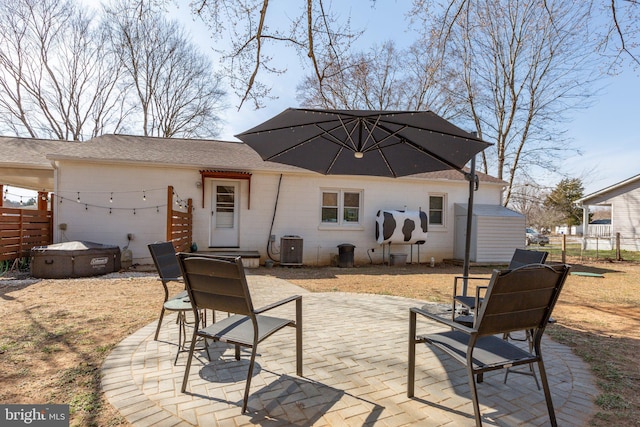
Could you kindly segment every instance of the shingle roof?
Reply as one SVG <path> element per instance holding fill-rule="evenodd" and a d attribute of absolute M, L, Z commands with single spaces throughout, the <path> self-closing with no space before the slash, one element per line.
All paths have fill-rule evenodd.
<path fill-rule="evenodd" d="M 0 151 L 2 154 L 0 157 L 0 165 L 4 167 L 9 167 L 22 166 L 27 168 L 44 169 L 53 169 L 52 165 L 46 157 L 47 153 L 53 152 L 74 143 L 68 141 L 39 139 L 12 137 L 4 137 L 0 136 Z"/>
<path fill-rule="evenodd" d="M 50 160 L 82 160 L 90 162 L 129 163 L 183 167 L 196 167 L 202 169 L 244 170 L 255 171 L 288 171 L 307 172 L 300 168 L 262 160 L 256 152 L 244 143 L 228 141 L 149 137 L 126 135 L 104 135 L 84 142 L 55 141 L 0 137 L 0 147 L 3 152 L 12 151 L 14 161 L 21 160 L 25 163 L 46 165 L 51 169 Z M 413 175 L 416 177 L 439 180 L 464 180 L 464 176 L 457 171 L 450 170 Z M 488 175 L 478 174 L 482 182 L 504 183 L 503 181 Z M 4 154 L 0 163 L 6 163 Z"/>

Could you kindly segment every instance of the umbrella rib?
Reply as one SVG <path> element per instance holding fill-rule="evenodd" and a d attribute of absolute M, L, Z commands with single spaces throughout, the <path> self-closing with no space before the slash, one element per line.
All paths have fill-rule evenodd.
<path fill-rule="evenodd" d="M 411 125 L 412 128 L 423 131 L 428 132 L 436 133 L 445 136 L 478 142 L 486 144 L 488 146 L 492 144 L 472 136 L 470 133 L 469 136 L 463 136 L 448 132 L 430 129 L 431 128 L 415 125 Z M 397 122 L 389 119 L 385 119 L 386 123 L 394 124 L 400 126 L 406 126 L 406 124 L 401 122 Z M 461 128 L 460 130 L 464 132 Z"/>
<path fill-rule="evenodd" d="M 286 149 L 274 154 L 273 154 L 264 159 L 269 161 L 274 159 L 290 151 L 295 149 L 324 136 L 328 141 L 342 147 L 339 149 L 348 148 L 350 147 L 330 133 L 341 127 L 343 128 L 351 141 L 351 133 L 353 133 L 353 129 L 350 134 L 343 122 L 342 123 L 328 130 L 323 129 L 318 123 L 313 123 L 312 125 L 317 128 L 323 133 L 315 135 L 305 140 L 301 141 L 294 146 L 289 147 Z M 291 127 L 283 127 L 273 130 L 285 130 Z M 333 121 L 328 120 L 322 123 L 329 123 Z M 335 162 L 335 158 L 332 163 L 333 164 Z"/>
<path fill-rule="evenodd" d="M 431 151 L 415 143 L 410 140 L 403 137 L 397 144 L 405 144 L 422 153 L 428 155 L 452 169 L 461 171 L 464 165 L 460 167 Z M 379 128 L 389 133 L 391 135 L 396 133 L 401 131 L 399 130 L 394 133 L 394 132 L 384 126 L 379 126 Z M 441 134 L 441 132 L 436 132 Z"/>
<path fill-rule="evenodd" d="M 369 135 L 365 140 L 363 147 L 366 146 L 366 142 L 370 139 L 373 140 L 373 145 L 372 143 L 371 148 L 365 149 L 360 148 L 362 152 L 366 152 L 374 150 L 378 149 L 377 150 L 385 164 L 390 173 L 393 177 L 397 177 L 397 175 L 393 169 L 390 163 L 382 150 L 378 148 L 381 143 L 394 136 L 398 132 L 399 132 L 407 127 L 403 127 L 395 132 L 391 132 L 383 127 L 378 126 L 379 116 L 375 123 L 370 127 L 368 126 L 372 124 L 365 120 L 366 127 Z M 389 134 L 383 138 L 378 142 L 373 135 L 373 131 L 377 127 L 381 129 Z M 395 145 L 394 143 L 389 145 Z"/>

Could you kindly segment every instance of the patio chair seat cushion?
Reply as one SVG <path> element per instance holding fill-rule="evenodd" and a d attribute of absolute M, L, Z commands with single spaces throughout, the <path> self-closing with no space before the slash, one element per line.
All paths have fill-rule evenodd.
<path fill-rule="evenodd" d="M 221 320 L 199 331 L 201 336 L 224 342 L 241 344 L 252 348 L 254 340 L 254 329 L 250 317 L 236 314 Z M 286 326 L 292 323 L 291 320 L 261 315 L 256 315 L 258 327 L 258 342 L 259 342 Z"/>
<path fill-rule="evenodd" d="M 454 297 L 455 301 L 461 304 L 470 309 L 475 309 L 475 297 L 473 296 L 468 296 L 458 295 Z"/>
<path fill-rule="evenodd" d="M 500 369 L 508 365 L 524 363 L 530 363 L 534 357 L 526 351 L 503 339 L 496 336 L 486 336 L 478 338 L 473 353 L 473 359 L 474 369 L 489 369 L 493 368 Z M 450 331 L 441 333 L 424 335 L 423 337 L 426 341 L 447 353 L 462 363 L 466 365 L 466 355 L 469 349 L 469 341 L 470 335 L 459 331 Z"/>

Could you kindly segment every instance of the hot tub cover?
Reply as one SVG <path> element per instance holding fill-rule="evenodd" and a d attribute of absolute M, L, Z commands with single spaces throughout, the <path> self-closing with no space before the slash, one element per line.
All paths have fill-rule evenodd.
<path fill-rule="evenodd" d="M 86 241 L 72 241 L 68 242 L 65 242 L 43 246 L 34 247 L 33 250 L 37 251 L 40 250 L 48 250 L 71 251 L 79 250 L 100 249 L 105 249 L 120 248 L 117 246 L 104 244 Z"/>
<path fill-rule="evenodd" d="M 45 278 L 69 278 L 93 276 L 119 271 L 121 267 L 121 257 L 120 248 L 117 246 L 85 241 L 71 241 L 32 248 L 30 268 L 32 277 Z"/>

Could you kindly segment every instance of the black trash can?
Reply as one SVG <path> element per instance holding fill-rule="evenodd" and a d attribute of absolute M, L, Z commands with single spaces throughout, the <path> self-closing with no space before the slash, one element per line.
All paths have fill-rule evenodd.
<path fill-rule="evenodd" d="M 344 243 L 337 246 L 339 250 L 338 266 L 344 268 L 350 268 L 354 266 L 354 253 L 355 245 L 351 244 Z"/>

